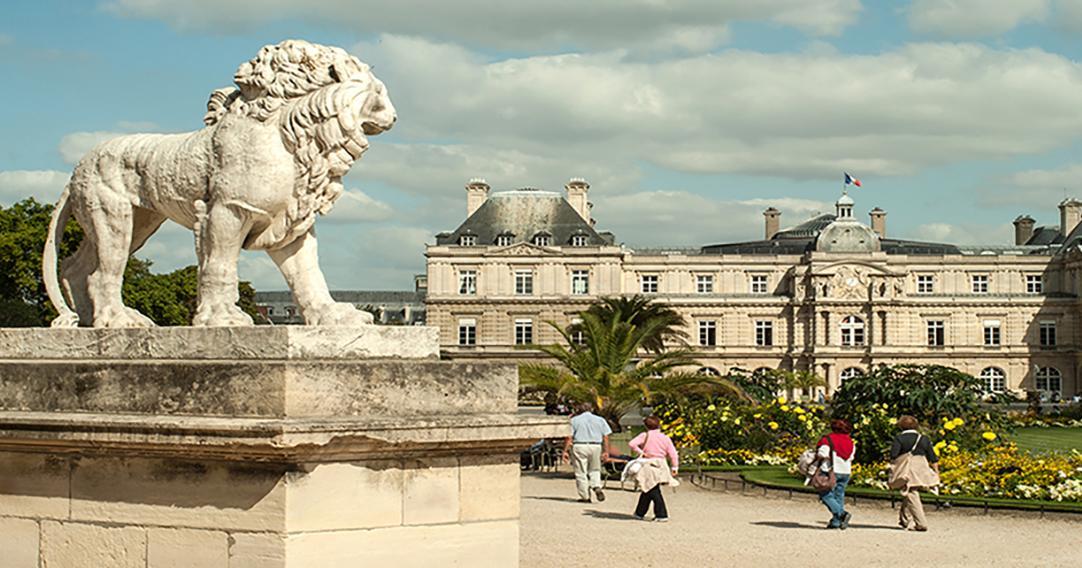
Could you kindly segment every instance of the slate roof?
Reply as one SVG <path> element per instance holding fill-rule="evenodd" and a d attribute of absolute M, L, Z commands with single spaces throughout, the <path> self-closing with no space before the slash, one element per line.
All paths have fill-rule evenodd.
<path fill-rule="evenodd" d="M 1040 226 L 1035 228 L 1032 236 L 1027 240 L 1026 245 L 1043 245 L 1062 244 L 1064 239 L 1059 230 L 1059 226 Z"/>
<path fill-rule="evenodd" d="M 572 208 L 561 193 L 531 189 L 495 192 L 453 232 L 437 234 L 436 241 L 438 245 L 457 245 L 462 235 L 476 235 L 478 246 L 489 246 L 495 244 L 497 235 L 509 233 L 515 235 L 514 242 L 530 242 L 536 234 L 547 232 L 552 238 L 553 246 L 567 246 L 575 234 L 587 236 L 587 246 L 613 245 L 614 239 L 611 233 L 599 233 Z"/>

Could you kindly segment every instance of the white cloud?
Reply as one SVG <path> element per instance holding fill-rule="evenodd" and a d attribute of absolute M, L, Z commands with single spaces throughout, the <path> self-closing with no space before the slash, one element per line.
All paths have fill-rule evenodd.
<path fill-rule="evenodd" d="M 855 22 L 862 8 L 860 0 L 660 0 L 548 0 L 542 3 L 535 0 L 458 0 L 452 1 L 400 0 L 392 3 L 378 0 L 325 0 L 305 4 L 294 0 L 189 0 L 181 3 L 170 0 L 114 0 L 103 3 L 106 9 L 121 16 L 162 20 L 181 30 L 245 31 L 270 22 L 302 20 L 345 27 L 352 33 L 420 35 L 480 47 L 503 49 L 565 48 L 586 49 L 619 47 L 668 48 L 698 51 L 711 49 L 727 38 L 727 24 L 738 21 L 763 21 L 794 28 L 813 35 L 834 36 Z"/>
<path fill-rule="evenodd" d="M 980 204 L 988 206 L 1020 206 L 1031 207 L 1036 203 L 1042 210 L 1019 211 L 1019 213 L 1028 213 L 1034 215 L 1052 211 L 1054 205 L 1067 197 L 1082 197 L 1082 164 L 1068 164 L 1057 168 L 1027 170 L 988 180 L 985 187 L 980 193 Z"/>
<path fill-rule="evenodd" d="M 1049 13 L 1050 0 L 996 0 L 993 4 L 986 0 L 913 0 L 907 11 L 909 25 L 914 31 L 948 37 L 979 37 L 1000 35 L 1024 23 L 1045 21 Z"/>
<path fill-rule="evenodd" d="M 333 209 L 325 218 L 325 222 L 336 223 L 345 223 L 383 221 L 392 217 L 393 211 L 390 205 L 375 199 L 359 190 L 345 190 L 336 202 Z"/>
<path fill-rule="evenodd" d="M 11 170 L 9 171 L 0 171 L 0 201 L 6 206 L 30 197 L 34 198 L 43 203 L 52 203 L 58 199 L 69 178 L 70 173 L 52 170 Z"/>
<path fill-rule="evenodd" d="M 993 224 L 970 223 L 956 224 L 937 222 L 920 225 L 906 234 L 907 238 L 923 241 L 948 243 L 962 245 L 1000 245 L 1014 242 L 1013 226 L 1009 223 Z"/>
<path fill-rule="evenodd" d="M 101 131 L 94 131 L 92 132 L 74 132 L 63 136 L 58 146 L 58 150 L 63 160 L 68 163 L 73 164 L 77 162 L 87 153 L 99 144 L 107 140 L 125 134 L 121 132 Z"/>
<path fill-rule="evenodd" d="M 772 206 L 782 211 L 782 225 L 786 227 L 798 224 L 820 212 L 830 211 L 829 204 L 812 200 L 787 197 L 740 200 L 720 200 L 685 191 L 647 191 L 621 195 L 598 197 L 594 211 L 600 229 L 613 231 L 619 240 L 634 246 L 656 247 L 665 246 L 699 246 L 710 243 L 758 240 L 764 237 L 763 209 Z"/>
<path fill-rule="evenodd" d="M 606 172 L 625 175 L 645 162 L 685 172 L 757 174 L 805 179 L 832 179 L 846 169 L 868 176 L 907 175 L 938 164 L 1039 153 L 1071 143 L 1082 129 L 1074 93 L 1082 92 L 1082 66 L 1066 58 L 1037 49 L 998 49 L 972 44 L 923 43 L 876 55 L 837 54 L 823 51 L 771 54 L 734 50 L 647 63 L 619 52 L 514 58 L 493 62 L 460 47 L 414 38 L 384 36 L 378 44 L 357 46 L 374 61 L 399 109 L 398 140 L 454 139 L 443 145 L 389 147 L 376 139 L 362 170 L 404 187 L 457 183 L 490 167 L 498 172 L 533 174 L 548 165 L 566 168 L 547 175 L 581 175 L 569 169 L 586 162 L 603 177 Z M 425 159 L 388 171 L 379 162 L 396 153 Z M 458 180 L 446 174 L 465 170 Z"/>

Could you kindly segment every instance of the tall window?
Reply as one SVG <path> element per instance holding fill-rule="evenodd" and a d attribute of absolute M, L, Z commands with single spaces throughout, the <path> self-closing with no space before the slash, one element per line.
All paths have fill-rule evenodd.
<path fill-rule="evenodd" d="M 917 294 L 930 294 L 934 292 L 934 279 L 932 275 L 917 275 Z"/>
<path fill-rule="evenodd" d="M 989 367 L 982 370 L 979 376 L 981 380 L 983 389 L 987 393 L 994 393 L 1003 392 L 1006 387 L 1006 377 L 1003 370 L 995 367 Z"/>
<path fill-rule="evenodd" d="M 1041 391 L 1059 393 L 1062 389 L 1062 378 L 1061 373 L 1057 369 L 1050 367 L 1040 367 L 1036 373 L 1035 384 L 1037 390 Z"/>
<path fill-rule="evenodd" d="M 1000 322 L 997 320 L 985 320 L 983 326 L 983 330 L 984 346 L 997 346 L 1001 345 L 1001 331 Z"/>
<path fill-rule="evenodd" d="M 704 346 L 715 346 L 717 343 L 717 330 L 716 321 L 710 320 L 702 320 L 698 322 L 699 345 Z"/>
<path fill-rule="evenodd" d="M 475 319 L 460 319 L 458 323 L 458 345 L 463 346 L 472 346 L 476 345 L 477 327 Z"/>
<path fill-rule="evenodd" d="M 658 292 L 659 286 L 659 275 L 641 275 L 641 292 L 645 294 L 654 294 Z"/>
<path fill-rule="evenodd" d="M 461 235 L 458 243 L 462 246 L 476 246 L 477 242 L 477 238 L 476 235 Z"/>
<path fill-rule="evenodd" d="M 752 275 L 750 279 L 750 292 L 753 294 L 765 294 L 768 292 L 767 275 Z"/>
<path fill-rule="evenodd" d="M 973 294 L 987 294 L 989 290 L 989 275 L 971 275 L 971 289 Z"/>
<path fill-rule="evenodd" d="M 497 236 L 496 241 L 496 246 L 510 246 L 514 241 L 514 235 L 506 233 Z"/>
<path fill-rule="evenodd" d="M 571 319 L 570 332 L 569 334 L 571 343 L 581 346 L 585 344 L 585 333 L 582 328 L 583 320 L 577 317 Z"/>
<path fill-rule="evenodd" d="M 477 272 L 474 270 L 462 270 L 458 272 L 459 288 L 459 295 L 475 295 L 477 291 Z"/>
<path fill-rule="evenodd" d="M 768 320 L 757 320 L 755 323 L 755 338 L 757 346 L 773 346 L 773 322 Z"/>
<path fill-rule="evenodd" d="M 535 235 L 533 239 L 535 245 L 540 246 L 551 246 L 551 236 L 546 233 L 540 233 Z"/>
<path fill-rule="evenodd" d="M 1041 275 L 1037 274 L 1028 274 L 1025 276 L 1026 282 L 1026 292 L 1029 294 L 1041 294 L 1043 291 L 1043 279 Z"/>
<path fill-rule="evenodd" d="M 1056 321 L 1043 321 L 1039 323 L 1039 345 L 1045 347 L 1049 347 L 1057 345 L 1057 338 Z"/>
<path fill-rule="evenodd" d="M 945 346 L 945 322 L 941 320 L 929 320 L 927 323 L 927 346 Z"/>
<path fill-rule="evenodd" d="M 696 290 L 698 294 L 711 294 L 714 290 L 714 275 L 701 275 L 696 275 Z"/>
<path fill-rule="evenodd" d="M 589 293 L 589 270 L 571 270 L 571 294 L 576 295 L 585 295 Z"/>
<path fill-rule="evenodd" d="M 516 295 L 533 295 L 533 270 L 515 270 L 515 291 Z"/>
<path fill-rule="evenodd" d="M 515 345 L 525 345 L 533 343 L 533 323 L 532 319 L 516 319 L 514 331 L 515 335 Z"/>
<path fill-rule="evenodd" d="M 584 247 L 588 245 L 588 237 L 585 235 L 573 235 L 571 239 L 571 246 L 576 247 Z"/>
<path fill-rule="evenodd" d="M 840 383 L 844 383 L 847 380 L 856 377 L 864 375 L 864 371 L 860 368 L 856 367 L 850 367 L 843 370 L 839 375 L 839 379 Z"/>
<path fill-rule="evenodd" d="M 844 346 L 860 346 L 865 344 L 865 327 L 862 319 L 855 316 L 846 316 L 841 323 L 841 344 Z"/>

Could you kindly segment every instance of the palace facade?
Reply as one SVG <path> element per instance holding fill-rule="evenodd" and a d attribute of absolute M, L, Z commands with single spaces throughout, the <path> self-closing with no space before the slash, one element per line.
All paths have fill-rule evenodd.
<path fill-rule="evenodd" d="M 537 355 L 519 346 L 559 341 L 560 337 L 546 322 L 568 325 L 591 303 L 604 296 L 647 294 L 677 309 L 685 316 L 692 345 L 705 373 L 725 373 L 731 369 L 809 369 L 826 378 L 830 391 L 847 378 L 878 365 L 908 363 L 949 365 L 982 378 L 988 391 L 1041 391 L 1047 397 L 1069 397 L 1080 393 L 1080 271 L 1082 267 L 1082 203 L 1069 198 L 1060 204 L 1060 227 L 1037 227 L 1028 215 L 1015 219 L 1015 244 L 975 246 L 909 241 L 887 236 L 885 211 L 872 208 L 868 225 L 854 217 L 854 200 L 843 193 L 833 214 L 823 214 L 782 230 L 779 210 L 764 211 L 765 233 L 763 240 L 709 245 L 685 250 L 634 248 L 618 244 L 612 234 L 595 230 L 586 181 L 572 178 L 562 193 L 528 189 L 494 192 L 479 178 L 467 184 L 467 218 L 455 231 L 436 235 L 436 244 L 427 246 L 427 319 L 440 328 L 442 347 L 448 357 L 522 360 Z"/>

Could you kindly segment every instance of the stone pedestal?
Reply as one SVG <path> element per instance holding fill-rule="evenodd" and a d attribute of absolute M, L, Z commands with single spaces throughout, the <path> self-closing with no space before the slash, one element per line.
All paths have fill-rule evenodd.
<path fill-rule="evenodd" d="M 435 329 L 416 327 L 331 328 L 259 327 L 254 328 L 118 330 L 0 330 L 0 549 L 5 567 L 136 567 L 235 568 L 409 566 L 518 566 L 518 451 L 538 438 L 565 435 L 565 421 L 516 416 L 517 373 L 513 365 L 439 362 Z"/>

